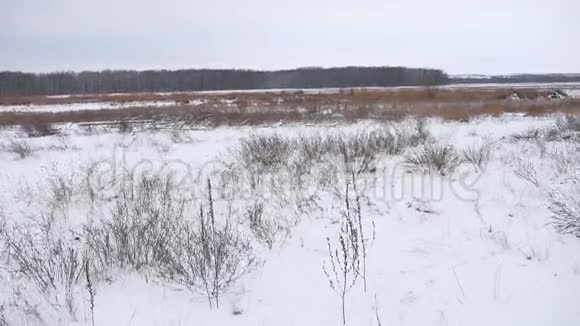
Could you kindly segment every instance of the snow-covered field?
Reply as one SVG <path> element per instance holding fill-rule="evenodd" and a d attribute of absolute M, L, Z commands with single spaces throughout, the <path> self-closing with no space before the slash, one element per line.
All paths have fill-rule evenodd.
<path fill-rule="evenodd" d="M 38 105 L 34 104 L 30 105 L 6 105 L 0 106 L 0 112 L 63 112 L 93 110 L 111 110 L 141 107 L 161 107 L 176 106 L 176 101 L 135 101 L 133 102 L 127 102 L 123 103 L 117 102 L 100 102 L 78 103 L 49 104 L 43 105 Z"/>
<path fill-rule="evenodd" d="M 530 117 L 506 115 L 499 117 L 479 117 L 467 123 L 430 119 L 424 127 L 413 120 L 389 123 L 361 122 L 354 124 L 287 125 L 275 127 L 225 127 L 203 130 L 137 130 L 127 134 L 103 127 L 62 126 L 58 135 L 30 139 L 17 128 L 0 129 L 0 325 L 317 325 L 343 325 L 340 267 L 345 267 L 339 238 L 346 242 L 347 268 L 354 261 L 356 269 L 348 271 L 344 313 L 347 325 L 580 325 L 580 238 L 558 232 L 552 223 L 555 202 L 568 203 L 571 211 L 580 214 L 580 142 L 575 134 L 555 129 L 559 116 Z M 187 223 L 202 231 L 200 211 L 209 214 L 212 204 L 220 231 L 227 218 L 233 251 L 223 255 L 242 255 L 220 273 L 236 276 L 218 293 L 205 291 L 202 272 L 195 268 L 189 283 L 169 265 L 191 261 L 183 249 L 191 238 L 184 236 Z M 157 236 L 148 229 L 131 239 L 144 243 L 123 243 L 128 248 L 144 250 L 148 259 L 138 266 L 131 258 L 121 264 L 119 239 L 95 236 L 124 211 L 136 223 L 122 232 L 134 233 L 147 218 L 179 218 L 180 227 L 159 225 L 167 238 L 148 243 L 144 238 Z M 455 153 L 460 158 L 443 170 L 409 163 L 426 150 L 445 147 L 450 162 Z M 325 150 L 315 146 L 315 139 L 333 139 L 344 146 Z M 357 240 L 345 240 L 348 217 L 354 218 Z M 139 180 L 170 179 L 171 183 L 153 183 L 155 189 L 144 192 Z M 465 152 L 472 153 L 472 163 L 464 161 Z M 164 247 L 159 257 L 149 251 Z M 349 244 L 360 246 L 356 257 Z M 399 144 L 398 150 L 391 150 L 389 141 Z M 173 198 L 141 197 L 150 194 Z M 127 186 L 137 196 L 127 196 Z"/>

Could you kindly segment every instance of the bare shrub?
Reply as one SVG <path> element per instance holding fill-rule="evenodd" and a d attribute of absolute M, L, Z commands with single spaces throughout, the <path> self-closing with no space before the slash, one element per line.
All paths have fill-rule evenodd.
<path fill-rule="evenodd" d="M 510 138 L 515 141 L 537 141 L 543 138 L 544 132 L 544 130 L 537 128 L 527 129 L 526 131 L 514 134 Z"/>
<path fill-rule="evenodd" d="M 564 116 L 560 116 L 556 121 L 555 126 L 541 129 L 542 128 L 536 128 L 530 129 L 522 133 L 519 133 L 511 136 L 512 139 L 518 141 L 534 141 L 532 142 L 549 141 L 576 140 L 580 139 L 580 115 L 575 115 L 569 114 Z"/>
<path fill-rule="evenodd" d="M 54 135 L 58 133 L 58 130 L 54 128 L 52 124 L 38 121 L 34 121 L 36 122 L 26 123 L 21 125 L 21 130 L 29 136 L 27 137 L 42 137 Z"/>
<path fill-rule="evenodd" d="M 580 238 L 580 202 L 579 191 L 576 191 L 576 195 L 566 195 L 560 192 L 554 191 L 548 192 L 548 207 L 552 214 L 552 224 L 559 232 L 573 235 Z M 577 183 L 580 180 L 576 180 Z"/>
<path fill-rule="evenodd" d="M 559 131 L 564 132 L 580 132 L 580 115 L 576 115 L 568 114 L 563 117 L 559 117 L 557 121 L 556 122 L 556 127 Z"/>
<path fill-rule="evenodd" d="M 325 157 L 333 151 L 333 145 L 331 141 L 327 138 L 319 135 L 315 136 L 302 136 L 297 139 L 297 148 L 299 157 L 301 158 L 303 162 L 319 162 L 323 161 Z"/>
<path fill-rule="evenodd" d="M 81 127 L 80 132 L 82 132 L 82 134 L 88 136 L 97 135 L 101 133 L 102 129 L 96 124 L 91 123 L 87 123 L 83 124 L 84 123 L 78 123 L 79 127 Z"/>
<path fill-rule="evenodd" d="M 426 122 L 423 118 L 418 120 L 415 120 L 411 126 L 407 125 L 397 126 L 392 130 L 379 129 L 375 130 L 370 133 L 370 142 L 372 146 L 382 153 L 393 155 L 398 155 L 404 152 L 408 148 L 410 148 L 425 144 L 431 137 L 431 136 L 426 126 Z"/>
<path fill-rule="evenodd" d="M 351 204 L 349 185 L 348 181 L 346 185 L 345 200 L 345 219 L 346 223 L 352 223 L 353 219 L 356 224 L 357 230 L 356 229 L 357 235 L 351 240 L 358 240 L 359 244 L 357 248 L 359 257 L 362 263 L 362 270 L 358 269 L 356 272 L 363 278 L 363 288 L 365 293 L 367 290 L 367 260 L 368 240 L 365 236 L 365 229 L 362 217 L 362 212 L 361 197 L 358 191 L 356 174 L 351 173 L 352 191 L 354 198 L 354 205 Z M 374 237 L 374 221 L 372 222 L 373 228 L 373 239 Z M 350 211 L 352 208 L 352 214 Z"/>
<path fill-rule="evenodd" d="M 445 146 L 435 145 L 430 145 L 419 151 L 405 156 L 405 163 L 409 168 L 427 173 L 436 173 L 444 176 L 454 172 L 457 167 L 462 163 L 461 158 L 453 146 L 449 145 Z"/>
<path fill-rule="evenodd" d="M 355 248 L 356 244 L 349 240 L 348 233 L 351 230 L 343 229 L 338 237 L 338 245 L 334 248 L 328 236 L 327 241 L 330 265 L 330 271 L 326 266 L 326 261 L 323 266 L 323 270 L 329 282 L 330 288 L 340 297 L 341 303 L 341 308 L 343 325 L 346 325 L 346 295 L 356 284 L 359 275 L 355 271 L 358 263 L 358 259 L 355 255 L 356 250 Z"/>
<path fill-rule="evenodd" d="M 559 141 L 565 139 L 570 137 L 568 136 L 566 132 L 562 132 L 560 129 L 556 128 L 548 128 L 544 130 L 541 138 L 536 139 L 536 142 L 539 144 L 545 143 L 547 141 Z"/>
<path fill-rule="evenodd" d="M 95 302 L 95 297 L 96 295 L 94 286 L 91 275 L 91 271 L 90 265 L 88 260 L 85 260 L 84 265 L 85 277 L 87 289 L 87 291 L 89 295 L 89 300 L 91 315 L 91 325 L 94 326 L 95 324 L 94 316 Z"/>
<path fill-rule="evenodd" d="M 475 171 L 480 171 L 485 170 L 490 159 L 491 153 L 491 144 L 484 144 L 479 146 L 473 145 L 469 147 L 462 152 L 464 160 L 472 165 L 477 170 Z"/>
<path fill-rule="evenodd" d="M 261 241 L 267 244 L 268 248 L 272 249 L 276 236 L 278 227 L 270 220 L 266 219 L 263 215 L 264 209 L 264 204 L 257 202 L 247 208 L 245 216 L 247 221 L 249 222 L 250 228 L 256 238 Z"/>
<path fill-rule="evenodd" d="M 360 264 L 360 241 L 361 235 L 356 225 L 355 217 L 351 215 L 352 210 L 349 199 L 349 186 L 347 182 L 346 190 L 345 205 L 345 211 L 343 214 L 343 218 L 338 236 L 337 243 L 331 243 L 330 237 L 327 237 L 328 254 L 329 262 L 324 261 L 323 266 L 323 271 L 329 282 L 330 287 L 340 298 L 343 325 L 346 325 L 346 311 L 345 309 L 347 293 L 355 286 L 359 276 Z"/>
<path fill-rule="evenodd" d="M 423 120 L 419 120 L 409 124 L 391 126 L 377 127 L 370 130 L 360 130 L 356 132 L 343 132 L 330 134 L 326 136 L 303 136 L 294 141 L 297 150 L 295 155 L 290 157 L 289 164 L 292 169 L 292 174 L 300 185 L 303 177 L 312 171 L 312 164 L 321 163 L 331 163 L 338 159 L 347 174 L 353 172 L 357 175 L 368 172 L 373 173 L 376 169 L 375 163 L 381 155 L 398 155 L 404 152 L 407 148 L 416 146 L 425 143 L 430 137 Z"/>
<path fill-rule="evenodd" d="M 401 151 L 407 148 L 410 148 L 425 144 L 431 137 L 431 135 L 427 127 L 427 123 L 425 119 L 419 119 L 411 121 L 411 124 L 407 123 L 396 126 L 394 130 L 394 134 L 396 135 L 398 146 L 401 150 Z"/>
<path fill-rule="evenodd" d="M 402 153 L 408 148 L 417 146 L 425 143 L 431 137 L 426 129 L 424 120 L 416 120 L 413 126 L 409 127 L 409 125 L 399 126 L 392 129 L 384 128 L 377 128 L 367 132 L 361 131 L 354 134 L 349 134 L 329 136 L 327 140 L 330 144 L 329 147 L 334 149 L 340 156 L 347 167 L 347 171 L 353 171 L 357 174 L 372 169 L 372 164 L 379 155 L 397 155 Z"/>
<path fill-rule="evenodd" d="M 10 139 L 5 149 L 7 151 L 13 153 L 17 155 L 19 159 L 24 159 L 32 155 L 34 152 L 31 146 L 24 140 L 22 140 Z"/>
<path fill-rule="evenodd" d="M 79 146 L 70 145 L 67 140 L 65 136 L 61 134 L 58 134 L 55 138 L 57 142 L 48 146 L 47 149 L 53 151 L 59 151 L 76 150 L 80 150 Z"/>
<path fill-rule="evenodd" d="M 8 238 L 8 231 L 6 217 L 5 217 L 3 208 L 1 204 L 0 205 L 0 262 L 1 262 L 7 258 L 5 255 L 8 244 L 7 240 Z M 0 272 L 0 281 L 1 279 L 2 274 Z"/>
<path fill-rule="evenodd" d="M 116 268 L 128 267 L 137 270 L 147 268 L 155 272 L 165 280 L 183 285 L 192 290 L 202 290 L 207 296 L 211 306 L 219 307 L 221 293 L 226 290 L 238 279 L 253 269 L 258 263 L 250 245 L 236 229 L 229 214 L 219 221 L 216 220 L 210 183 L 208 181 L 208 205 L 206 209 L 202 206 L 196 219 L 187 218 L 190 213 L 188 200 L 177 196 L 179 192 L 172 177 L 159 175 L 143 176 L 136 178 L 130 178 L 125 181 L 116 197 L 111 217 L 86 225 L 84 233 L 92 254 L 95 258 L 95 265 L 106 271 Z"/>
<path fill-rule="evenodd" d="M 351 133 L 344 132 L 330 134 L 324 137 L 319 136 L 309 137 L 300 137 L 296 142 L 297 152 L 296 159 L 293 166 L 296 178 L 300 183 L 302 175 L 312 172 L 312 164 L 319 163 L 329 163 L 330 169 L 326 169 L 322 164 L 318 164 L 316 168 L 322 168 L 319 180 L 326 184 L 330 184 L 326 181 L 331 181 L 332 176 L 328 174 L 329 179 L 323 175 L 327 172 L 335 173 L 334 168 L 344 169 L 349 176 L 352 172 L 356 175 L 366 172 L 373 172 L 377 169 L 374 165 L 379 155 L 398 154 L 405 148 L 403 148 L 396 132 L 385 128 L 377 128 L 370 131 L 359 131 Z M 337 161 L 341 163 L 338 165 L 333 165 Z"/>
<path fill-rule="evenodd" d="M 367 170 L 380 152 L 392 146 L 392 136 L 387 132 L 382 132 L 377 130 L 370 133 L 361 131 L 356 133 L 342 133 L 332 134 L 325 137 L 318 136 L 312 137 L 302 137 L 297 140 L 298 155 L 298 162 L 306 166 L 313 163 L 320 162 L 331 156 L 338 156 L 345 165 L 347 170 L 353 170 L 359 173 Z"/>
<path fill-rule="evenodd" d="M 240 235 L 233 227 L 229 218 L 222 227 L 216 227 L 214 217 L 210 214 L 200 226 L 200 234 L 198 246 L 201 250 L 196 257 L 199 270 L 199 274 L 206 291 L 211 306 L 211 297 L 215 300 L 216 307 L 219 308 L 219 302 L 220 294 L 241 277 L 251 271 L 257 265 L 257 260 L 254 256 L 251 247 L 247 241 L 243 239 Z M 200 220 L 205 218 L 201 215 Z"/>
<path fill-rule="evenodd" d="M 515 166 L 513 171 L 516 176 L 532 184 L 536 187 L 540 187 L 540 182 L 538 178 L 537 171 L 532 163 L 524 159 L 517 158 L 515 162 Z"/>
<path fill-rule="evenodd" d="M 347 171 L 353 172 L 357 175 L 369 169 L 376 158 L 377 154 L 376 148 L 369 146 L 369 136 L 367 133 L 359 132 L 355 134 L 346 136 L 335 136 L 333 141 L 344 164 Z"/>
<path fill-rule="evenodd" d="M 254 269 L 259 262 L 255 255 L 248 241 L 243 239 L 240 233 L 232 225 L 230 216 L 226 216 L 225 220 L 221 225 L 216 220 L 211 185 L 208 179 L 208 207 L 206 211 L 201 205 L 198 220 L 197 233 L 190 223 L 183 223 L 176 234 L 176 240 L 171 242 L 164 257 L 163 262 L 160 266 L 161 275 L 167 279 L 182 284 L 191 289 L 202 289 L 207 297 L 211 309 L 214 304 L 219 309 L 220 301 L 220 295 L 236 281 Z"/>
<path fill-rule="evenodd" d="M 280 168 L 282 166 L 287 164 L 294 150 L 292 141 L 286 138 L 276 135 L 255 135 L 241 139 L 239 147 L 235 150 L 234 157 L 247 168 L 262 170 L 268 170 Z"/>
<path fill-rule="evenodd" d="M 8 322 L 7 318 L 5 314 L 5 308 L 2 306 L 0 306 L 0 326 L 10 326 L 10 324 Z"/>
<path fill-rule="evenodd" d="M 410 133 L 408 130 L 402 129 L 389 130 L 385 129 L 377 129 L 371 131 L 369 135 L 369 147 L 378 153 L 390 155 L 398 155 L 404 152 L 409 147 L 414 147 L 424 143 L 424 139 L 417 134 Z"/>
<path fill-rule="evenodd" d="M 48 191 L 50 198 L 50 204 L 53 210 L 54 209 L 62 207 L 66 207 L 72 203 L 72 199 L 74 188 L 73 180 L 73 176 L 67 176 L 52 174 L 47 178 L 48 186 Z"/>
<path fill-rule="evenodd" d="M 540 135 L 544 140 L 549 141 L 576 140 L 580 140 L 580 115 L 575 115 L 569 114 L 567 115 L 558 117 L 556 121 L 555 126 L 550 128 L 546 128 Z"/>
<path fill-rule="evenodd" d="M 566 175 L 571 173 L 575 171 L 580 165 L 580 152 L 574 147 L 568 147 L 561 149 L 554 149 L 548 153 L 548 157 L 552 159 L 554 170 L 557 174 L 562 175 Z"/>
<path fill-rule="evenodd" d="M 181 130 L 175 130 L 171 131 L 170 136 L 173 143 L 178 144 L 191 143 L 193 140 L 189 134 L 185 131 L 180 129 Z"/>
<path fill-rule="evenodd" d="M 132 122 L 126 119 L 123 119 L 119 121 L 117 125 L 118 132 L 122 134 L 127 134 L 133 132 L 133 126 Z"/>
<path fill-rule="evenodd" d="M 382 129 L 377 129 L 370 132 L 368 138 L 368 146 L 374 151 L 378 153 L 389 154 L 399 154 L 401 150 L 400 145 L 397 139 L 396 134 L 388 130 Z"/>
<path fill-rule="evenodd" d="M 362 217 L 361 197 L 357 189 L 356 173 L 351 172 L 347 179 L 344 196 L 344 208 L 342 212 L 342 219 L 337 241 L 334 245 L 328 236 L 327 241 L 329 260 L 328 264 L 326 260 L 323 264 L 323 271 L 329 282 L 329 287 L 341 298 L 341 307 L 343 324 L 346 324 L 346 315 L 345 306 L 347 293 L 355 286 L 358 279 L 362 277 L 364 291 L 367 292 L 367 279 L 366 275 L 368 240 L 365 236 L 365 229 Z M 374 238 L 374 221 L 373 224 L 373 240 Z"/>
<path fill-rule="evenodd" d="M 29 228 L 25 230 L 16 227 L 8 239 L 10 262 L 14 265 L 18 275 L 30 281 L 36 291 L 41 294 L 52 309 L 59 315 L 63 313 L 72 321 L 78 321 L 78 301 L 76 287 L 81 281 L 82 277 L 84 254 L 71 243 L 67 243 L 61 238 L 54 235 L 49 224 L 44 224 L 37 228 Z"/>
<path fill-rule="evenodd" d="M 124 180 L 116 197 L 113 210 L 110 218 L 104 218 L 99 221 L 85 226 L 85 232 L 86 240 L 100 266 L 106 269 L 114 267 L 131 267 L 138 270 L 144 267 L 155 267 L 161 257 L 165 253 L 165 248 L 174 236 L 178 223 L 183 220 L 187 201 L 183 198 L 179 198 L 176 184 L 171 176 L 154 175 L 150 176 L 141 175 L 135 178 L 131 177 Z"/>
<path fill-rule="evenodd" d="M 540 158 L 542 158 L 542 159 L 546 156 L 548 147 L 547 146 L 546 142 L 543 140 L 539 140 L 535 145 L 537 146 L 539 150 Z"/>
<path fill-rule="evenodd" d="M 165 253 L 161 257 L 161 261 L 157 269 L 158 273 L 163 279 L 180 284 L 191 290 L 198 290 L 200 286 L 200 266 L 198 265 L 200 253 L 200 249 L 198 245 L 199 241 L 199 233 L 193 225 L 194 220 L 188 223 L 181 223 L 173 232 L 172 237 L 174 241 L 167 244 L 164 249 Z M 212 302 L 211 297 L 207 297 L 211 306 Z M 203 288 L 204 293 L 207 289 Z M 202 209 L 199 213 L 202 214 Z"/>
<path fill-rule="evenodd" d="M 414 132 L 407 138 L 409 138 L 408 142 L 410 147 L 411 146 L 417 146 L 423 144 L 430 138 L 431 138 L 431 134 L 427 128 L 427 121 L 424 119 L 419 119 L 415 121 Z"/>

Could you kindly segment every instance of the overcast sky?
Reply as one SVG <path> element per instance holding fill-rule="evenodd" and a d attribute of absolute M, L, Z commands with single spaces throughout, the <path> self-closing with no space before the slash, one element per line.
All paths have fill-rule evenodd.
<path fill-rule="evenodd" d="M 450 73 L 515 73 L 580 72 L 580 0 L 289 0 L 285 1 L 261 0 L 0 0 L 0 70 L 44 71 L 119 68 L 241 68 L 274 69 L 304 66 L 393 65 L 441 68 Z"/>

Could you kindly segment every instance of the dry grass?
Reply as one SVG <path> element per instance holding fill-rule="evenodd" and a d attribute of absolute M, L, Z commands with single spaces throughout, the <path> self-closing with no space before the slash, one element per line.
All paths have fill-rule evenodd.
<path fill-rule="evenodd" d="M 458 166 L 462 163 L 461 157 L 452 145 L 445 146 L 435 145 L 431 145 L 418 152 L 408 154 L 405 158 L 405 164 L 412 170 L 420 171 L 425 173 L 438 174 L 444 176 L 453 173 Z"/>
<path fill-rule="evenodd" d="M 197 93 L 193 92 L 159 93 L 105 94 L 58 96 L 0 96 L 0 105 L 30 105 L 105 102 L 115 102 L 120 103 L 150 101 L 173 101 L 179 104 L 188 104 L 195 100 L 205 100 L 209 101 L 230 100 L 235 101 L 243 107 L 248 106 L 252 103 L 261 104 L 275 104 L 280 99 L 289 104 L 295 104 L 314 103 L 323 104 L 348 102 L 357 105 L 364 105 L 382 103 L 427 102 L 470 102 L 503 100 L 508 99 L 514 94 L 518 94 L 520 99 L 533 100 L 546 96 L 553 91 L 546 89 L 526 88 L 516 89 L 507 87 L 491 89 L 487 88 L 455 88 L 409 87 L 411 88 L 359 89 L 345 89 L 334 92 L 318 93 L 313 92 L 309 93 L 300 90 L 292 91 L 235 92 L 221 93 Z"/>
<path fill-rule="evenodd" d="M 101 102 L 127 102 L 174 101 L 175 105 L 167 107 L 146 106 L 121 109 L 105 109 L 97 111 L 43 112 L 0 112 L 0 125 L 20 125 L 44 123 L 85 122 L 109 122 L 125 120 L 178 120 L 193 124 L 226 125 L 255 125 L 280 122 L 356 121 L 362 119 L 389 120 L 397 120 L 407 116 L 430 117 L 434 116 L 450 120 L 466 120 L 479 115 L 499 115 L 503 113 L 524 113 L 530 115 L 539 115 L 551 113 L 563 113 L 567 114 L 580 112 L 580 99 L 554 100 L 537 100 L 545 97 L 552 91 L 544 89 L 513 89 L 509 88 L 497 89 L 474 88 L 456 89 L 434 88 L 398 88 L 394 89 L 361 89 L 328 93 L 309 93 L 297 91 L 248 93 L 208 94 L 182 93 L 162 94 L 151 93 L 143 94 L 97 95 L 62 97 L 0 97 L 0 104 L 55 104 Z M 514 101 L 509 98 L 516 92 L 520 100 Z"/>
<path fill-rule="evenodd" d="M 46 123 L 42 121 L 34 121 L 34 122 L 21 125 L 21 130 L 29 136 L 27 137 L 42 137 L 54 135 L 58 133 L 58 130 L 53 127 L 50 123 Z"/>

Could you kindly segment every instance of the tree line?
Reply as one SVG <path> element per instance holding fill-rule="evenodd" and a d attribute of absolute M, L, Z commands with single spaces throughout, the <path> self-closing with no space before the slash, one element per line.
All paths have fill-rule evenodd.
<path fill-rule="evenodd" d="M 322 68 L 313 67 L 288 70 L 268 71 L 225 69 L 150 70 L 144 71 L 127 70 L 39 73 L 29 73 L 5 71 L 0 73 L 0 96 L 114 93 L 191 91 L 297 88 L 371 87 L 435 85 L 447 84 L 449 78 L 442 70 L 398 67 L 356 67 Z"/>
<path fill-rule="evenodd" d="M 580 82 L 580 74 L 515 74 L 511 75 L 497 75 L 472 77 L 450 77 L 448 82 L 455 84 L 470 83 L 468 84 L 481 83 L 497 83 L 501 84 L 516 83 L 555 83 L 576 82 Z"/>

